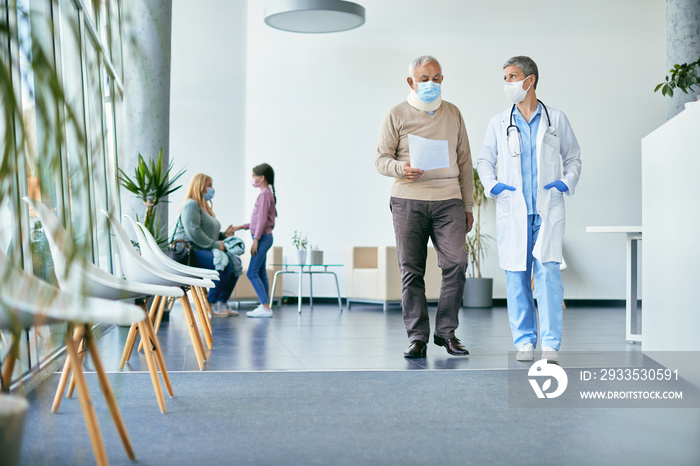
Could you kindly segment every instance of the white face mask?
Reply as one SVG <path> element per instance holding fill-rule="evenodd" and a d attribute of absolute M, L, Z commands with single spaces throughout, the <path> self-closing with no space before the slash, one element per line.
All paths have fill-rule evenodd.
<path fill-rule="evenodd" d="M 504 82 L 504 91 L 506 96 L 513 104 L 517 104 L 521 102 L 526 96 L 529 89 L 532 85 L 526 89 L 523 89 L 523 83 L 526 78 L 520 81 L 514 82 Z"/>

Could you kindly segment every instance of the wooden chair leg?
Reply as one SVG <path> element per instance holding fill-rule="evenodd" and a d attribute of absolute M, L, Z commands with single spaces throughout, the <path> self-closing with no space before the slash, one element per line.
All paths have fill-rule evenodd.
<path fill-rule="evenodd" d="M 160 302 L 163 298 L 160 296 L 155 296 L 153 301 L 149 313 L 148 311 L 148 316 L 152 323 L 154 321 L 157 311 L 158 307 L 160 306 Z M 142 339 L 138 347 L 137 352 L 143 351 L 142 350 L 144 342 Z"/>
<path fill-rule="evenodd" d="M 180 298 L 185 316 L 187 321 L 190 334 L 190 336 L 195 354 L 200 370 L 204 370 L 204 352 L 203 348 L 196 325 L 190 304 L 186 294 Z"/>
<path fill-rule="evenodd" d="M 161 413 L 165 413 L 166 409 L 165 402 L 157 372 L 152 346 L 148 344 L 144 346 L 144 353 L 154 389 L 154 390 Z M 149 340 L 148 334 L 146 328 L 146 322 L 144 321 L 139 325 L 139 329 L 142 341 L 148 342 Z"/>
<path fill-rule="evenodd" d="M 135 326 L 134 330 L 134 334 L 130 342 L 128 354 L 127 361 L 130 359 L 131 353 L 132 355 L 134 350 L 136 339 L 138 338 L 139 332 L 139 323 L 136 323 Z"/>
<path fill-rule="evenodd" d="M 70 358 L 67 357 L 64 363 L 63 369 L 55 395 L 51 410 L 53 414 L 57 413 L 68 381 L 71 374 Z M 82 341 L 84 331 L 82 325 L 74 329 L 73 340 L 76 341 Z"/>
<path fill-rule="evenodd" d="M 154 335 L 158 332 L 166 306 L 168 306 L 168 312 L 170 312 L 174 303 L 174 298 L 166 298 L 168 299 L 163 299 L 156 315 L 156 319 L 154 325 Z"/>
<path fill-rule="evenodd" d="M 204 309 L 199 297 L 196 291 L 193 286 L 190 291 L 199 319 L 202 328 L 202 332 L 206 341 L 208 349 L 211 350 L 213 345 L 213 341 L 212 336 L 206 323 L 204 313 Z"/>
<path fill-rule="evenodd" d="M 51 413 L 53 414 L 57 413 L 60 406 L 65 389 L 71 372 L 70 363 L 70 359 L 66 358 L 54 398 L 51 409 Z"/>
<path fill-rule="evenodd" d="M 88 349 L 91 356 L 102 392 L 107 404 L 119 435 L 129 459 L 133 461 L 136 457 L 127 432 L 112 389 L 107 378 L 96 344 L 90 333 L 86 335 Z"/>
<path fill-rule="evenodd" d="M 5 338 L 4 334 L 1 329 L 0 332 L 0 349 L 4 348 L 5 346 L 9 346 L 7 341 Z"/>
<path fill-rule="evenodd" d="M 155 321 L 155 317 L 162 301 L 166 300 L 167 298 L 160 296 L 155 296 L 153 302 L 149 311 L 149 317 L 152 323 L 153 322 Z"/>
<path fill-rule="evenodd" d="M 146 323 L 146 331 L 149 336 L 149 340 L 152 345 L 157 364 L 161 372 L 161 375 L 166 386 L 167 391 L 170 397 L 174 397 L 174 394 L 169 376 L 162 353 L 161 348 L 153 327 L 149 320 Z"/>
<path fill-rule="evenodd" d="M 96 461 L 99 466 L 108 465 L 108 461 L 98 423 L 96 417 L 93 404 L 83 373 L 80 359 L 74 342 L 67 331 L 65 341 L 66 349 L 71 362 L 73 377 L 76 381 L 80 403 Z"/>
<path fill-rule="evenodd" d="M 19 351 L 19 339 L 14 338 L 14 335 L 11 339 L 10 349 L 2 366 L 2 371 L 0 374 L 0 383 L 1 391 L 5 392 L 9 392 L 12 376 Z"/>
<path fill-rule="evenodd" d="M 16 360 L 13 354 L 9 353 L 6 358 L 3 364 L 2 371 L 0 375 L 0 384 L 3 392 L 9 392 L 9 389 Z"/>
<path fill-rule="evenodd" d="M 130 356 L 133 351 L 138 330 L 138 324 L 135 323 L 131 325 L 125 344 L 122 356 L 120 363 L 119 370 L 123 370 L 125 363 L 129 361 Z"/>
<path fill-rule="evenodd" d="M 82 365 L 84 359 L 86 347 L 85 349 L 84 329 L 79 330 L 81 337 L 79 340 L 73 340 L 76 341 L 80 341 L 78 349 L 78 355 Z M 74 378 L 72 374 L 68 386 L 68 391 L 66 396 L 69 398 L 72 397 L 75 387 L 76 382 Z"/>
<path fill-rule="evenodd" d="M 204 347 L 199 331 L 195 314 L 195 310 L 192 307 L 192 305 L 188 298 L 187 305 L 190 311 L 190 315 L 192 316 L 192 321 L 194 325 L 194 330 L 198 337 L 196 341 L 200 350 L 200 353 L 204 362 L 206 362 L 206 355 Z M 187 292 L 184 296 L 188 296 Z"/>
<path fill-rule="evenodd" d="M 210 316 L 212 311 L 210 304 L 208 300 L 206 290 L 202 287 L 194 287 L 196 292 L 197 292 L 204 309 L 204 316 L 208 327 L 209 333 L 213 335 L 213 331 L 211 323 L 211 319 Z"/>

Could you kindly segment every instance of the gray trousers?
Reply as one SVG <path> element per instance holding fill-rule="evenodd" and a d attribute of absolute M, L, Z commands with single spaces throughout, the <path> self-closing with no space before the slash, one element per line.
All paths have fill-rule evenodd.
<path fill-rule="evenodd" d="M 459 324 L 458 315 L 463 297 L 468 257 L 465 246 L 466 234 L 466 217 L 462 200 L 426 201 L 404 199 L 392 197 L 390 203 L 395 231 L 398 259 L 402 277 L 402 310 L 409 341 L 419 340 L 425 342 L 429 342 L 430 326 L 425 291 L 424 279 L 426 264 L 428 239 L 431 239 L 437 253 L 438 264 L 442 271 L 442 281 L 435 325 L 435 335 L 444 338 L 452 338 Z"/>

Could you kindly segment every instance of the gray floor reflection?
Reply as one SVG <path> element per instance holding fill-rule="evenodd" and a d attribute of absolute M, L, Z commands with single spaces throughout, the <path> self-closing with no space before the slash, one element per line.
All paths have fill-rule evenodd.
<path fill-rule="evenodd" d="M 460 325 L 456 335 L 471 351 L 468 357 L 449 356 L 444 349 L 429 342 L 426 359 L 405 360 L 403 353 L 408 344 L 400 308 L 393 307 L 383 313 L 381 306 L 354 304 L 351 310 L 339 311 L 336 303 L 315 304 L 312 312 L 305 306 L 301 315 L 294 304 L 275 308 L 273 319 L 246 318 L 244 306 L 239 317 L 212 319 L 214 347 L 207 354 L 206 370 L 237 371 L 366 370 L 450 370 L 507 369 L 514 350 L 505 307 L 478 309 L 461 309 Z M 597 365 L 616 357 L 619 363 L 632 364 L 640 355 L 641 346 L 624 341 L 624 307 L 579 308 L 569 307 L 564 316 L 564 339 L 561 351 L 566 357 L 562 364 L 574 366 Z M 159 335 L 168 371 L 198 370 L 181 307 L 177 303 L 171 313 L 170 321 L 162 324 Z M 116 372 L 128 329 L 116 327 L 98 342 L 107 370 Z M 145 371 L 146 367 L 143 357 L 134 353 L 124 371 Z M 436 309 L 431 307 L 431 323 Z"/>

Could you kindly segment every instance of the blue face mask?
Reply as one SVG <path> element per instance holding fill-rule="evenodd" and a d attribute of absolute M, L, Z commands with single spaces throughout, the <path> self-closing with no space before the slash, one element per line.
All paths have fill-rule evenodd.
<path fill-rule="evenodd" d="M 215 194 L 215 189 L 212 187 L 211 187 L 207 189 L 203 196 L 206 201 L 211 201 L 213 198 Z"/>
<path fill-rule="evenodd" d="M 417 94 L 421 101 L 426 103 L 430 103 L 436 100 L 440 96 L 441 92 L 441 88 L 440 84 L 432 81 L 422 82 L 417 83 L 418 89 Z"/>

